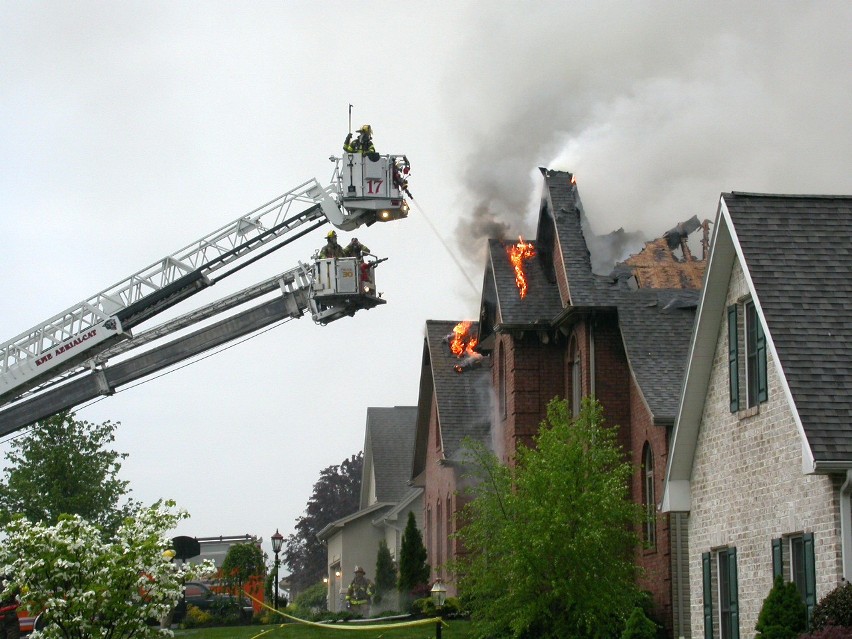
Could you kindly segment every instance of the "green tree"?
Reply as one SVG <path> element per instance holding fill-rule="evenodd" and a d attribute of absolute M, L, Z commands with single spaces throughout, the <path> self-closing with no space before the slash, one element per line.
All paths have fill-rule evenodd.
<path fill-rule="evenodd" d="M 377 555 L 375 574 L 375 585 L 376 593 L 374 600 L 377 604 L 381 599 L 382 595 L 396 588 L 397 580 L 396 571 L 390 551 L 385 540 L 380 540 Z"/>
<path fill-rule="evenodd" d="M 243 588 L 246 582 L 253 576 L 263 576 L 266 570 L 265 556 L 260 547 L 253 543 L 241 543 L 230 546 L 221 567 L 221 580 L 231 593 L 237 597 L 236 602 L 240 601 L 243 596 Z"/>
<path fill-rule="evenodd" d="M 316 536 L 323 528 L 334 521 L 357 511 L 359 507 L 361 483 L 361 474 L 363 466 L 363 453 L 359 452 L 337 466 L 330 466 L 321 471 L 319 480 L 314 484 L 313 493 L 306 507 L 305 514 L 297 519 L 295 532 L 287 538 L 283 552 L 282 562 L 288 566 L 291 572 L 290 580 L 292 592 L 297 593 L 321 580 L 326 576 L 327 566 L 327 558 L 326 547 Z"/>
<path fill-rule="evenodd" d="M 76 420 L 73 413 L 63 412 L 39 422 L 23 437 L 14 441 L 6 456 L 6 467 L 4 476 L 0 483 L 0 524 L 8 523 L 15 515 L 22 515 L 32 522 L 56 523 L 62 514 L 78 515 L 109 533 L 114 532 L 125 517 L 134 513 L 139 507 L 139 503 L 129 499 L 128 482 L 118 478 L 121 462 L 128 455 L 110 449 L 118 424 L 109 421 L 99 424 Z"/>
<path fill-rule="evenodd" d="M 779 574 L 775 579 L 772 587 L 762 606 L 755 629 L 758 630 L 757 639 L 793 639 L 806 630 L 807 622 L 807 608 L 799 593 L 794 582 L 785 582 Z"/>
<path fill-rule="evenodd" d="M 39 636 L 45 639 L 79 639 L 140 638 L 162 636 L 159 629 L 148 624 L 148 620 L 161 618 L 174 608 L 181 596 L 184 581 L 205 577 L 213 571 L 212 561 L 197 565 L 180 565 L 172 561 L 171 542 L 166 536 L 187 513 L 175 510 L 172 501 L 137 510 L 134 517 L 126 519 L 117 529 L 113 539 L 106 541 L 100 528 L 76 515 L 61 515 L 56 524 L 34 523 L 22 517 L 15 517 L 4 529 L 6 537 L 0 547 L 0 571 L 12 576 L 6 592 L 19 592 L 22 605 L 34 610 L 43 610 L 46 627 Z"/>
<path fill-rule="evenodd" d="M 616 442 L 616 428 L 603 427 L 601 407 L 595 400 L 584 399 L 579 416 L 572 423 L 566 401 L 551 401 L 533 448 L 518 448 L 513 468 L 502 465 L 484 446 L 470 444 L 474 483 L 470 491 L 471 500 L 464 508 L 461 520 L 467 522 L 457 535 L 466 552 L 453 569 L 461 576 L 459 587 L 477 632 L 482 636 L 546 637 L 618 637 L 639 598 L 631 552 L 637 540 L 633 531 L 641 512 L 629 499 L 630 466 Z"/>
<path fill-rule="evenodd" d="M 422 540 L 422 535 L 417 526 L 413 512 L 409 511 L 407 524 L 403 534 L 400 551 L 398 589 L 402 595 L 407 597 L 422 596 L 427 589 L 431 571 L 427 561 L 427 552 Z"/>

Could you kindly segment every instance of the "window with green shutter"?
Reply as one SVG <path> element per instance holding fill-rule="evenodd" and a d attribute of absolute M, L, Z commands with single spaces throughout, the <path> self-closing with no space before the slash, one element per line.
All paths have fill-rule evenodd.
<path fill-rule="evenodd" d="M 736 549 L 730 548 L 718 552 L 719 578 L 719 597 L 720 633 L 721 639 L 739 639 L 738 585 L 737 580 Z"/>
<path fill-rule="evenodd" d="M 713 621 L 712 590 L 711 553 L 705 551 L 702 556 L 703 594 L 704 639 L 713 639 Z"/>
<path fill-rule="evenodd" d="M 768 399 L 766 341 L 764 332 L 753 301 L 749 301 L 744 304 L 746 347 L 746 406 L 751 407 L 755 406 Z"/>
<path fill-rule="evenodd" d="M 737 304 L 728 307 L 728 329 L 729 373 L 729 382 L 730 412 L 737 412 L 739 409 L 738 354 Z"/>
<path fill-rule="evenodd" d="M 783 576 L 783 542 L 782 538 L 771 539 L 772 555 L 773 580 L 779 576 Z"/>

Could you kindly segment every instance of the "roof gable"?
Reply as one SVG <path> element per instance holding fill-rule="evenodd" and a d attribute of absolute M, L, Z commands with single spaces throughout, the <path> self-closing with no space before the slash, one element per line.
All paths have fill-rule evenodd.
<path fill-rule="evenodd" d="M 720 199 L 708 268 L 689 352 L 689 362 L 680 400 L 667 470 L 663 510 L 689 510 L 689 483 L 702 413 L 733 266 L 739 260 L 774 359 L 780 370 L 782 383 L 803 438 L 805 469 L 852 467 L 852 429 L 848 429 L 852 412 L 848 401 L 852 393 L 852 325 L 845 312 L 852 294 L 852 196 L 801 196 L 724 193 Z"/>
<path fill-rule="evenodd" d="M 459 321 L 427 320 L 420 394 L 419 398 L 413 474 L 417 475 L 424 470 L 431 414 L 434 405 L 438 416 L 443 457 L 447 459 L 456 459 L 461 452 L 463 440 L 467 437 L 486 442 L 490 435 L 491 376 L 489 359 L 485 357 L 478 366 L 469 368 L 458 374 L 454 368 L 461 361 L 450 351 L 448 338 Z M 471 331 L 478 332 L 478 322 L 472 322 Z"/>
<path fill-rule="evenodd" d="M 367 418 L 365 440 L 365 458 L 362 479 L 361 508 L 369 507 L 370 497 L 373 493 L 376 502 L 397 502 L 409 489 L 407 483 L 410 478 L 413 453 L 417 411 L 417 406 L 371 407 L 367 409 Z"/>

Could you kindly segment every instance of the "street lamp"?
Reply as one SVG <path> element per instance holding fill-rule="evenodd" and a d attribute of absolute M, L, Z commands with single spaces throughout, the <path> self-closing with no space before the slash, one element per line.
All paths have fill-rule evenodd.
<path fill-rule="evenodd" d="M 436 579 L 436 580 L 430 592 L 434 604 L 436 609 L 439 613 L 445 602 L 447 590 L 440 577 Z M 441 639 L 442 635 L 442 620 L 439 618 L 437 622 L 436 631 L 436 639 Z"/>
<path fill-rule="evenodd" d="M 278 610 L 278 592 L 279 570 L 279 554 L 281 550 L 284 538 L 276 528 L 276 533 L 271 536 L 272 548 L 275 555 L 275 570 L 274 593 L 274 609 Z"/>

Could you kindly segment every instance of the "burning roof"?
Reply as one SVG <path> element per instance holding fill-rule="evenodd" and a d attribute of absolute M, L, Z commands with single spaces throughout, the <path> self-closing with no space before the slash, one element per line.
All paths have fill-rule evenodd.
<path fill-rule="evenodd" d="M 478 367 L 482 362 L 483 356 L 474 350 L 478 343 L 478 336 L 471 329 L 472 321 L 461 321 L 453 327 L 453 331 L 444 338 L 448 345 L 450 352 L 459 360 L 452 365 L 455 372 L 460 374 L 469 368 Z"/>

